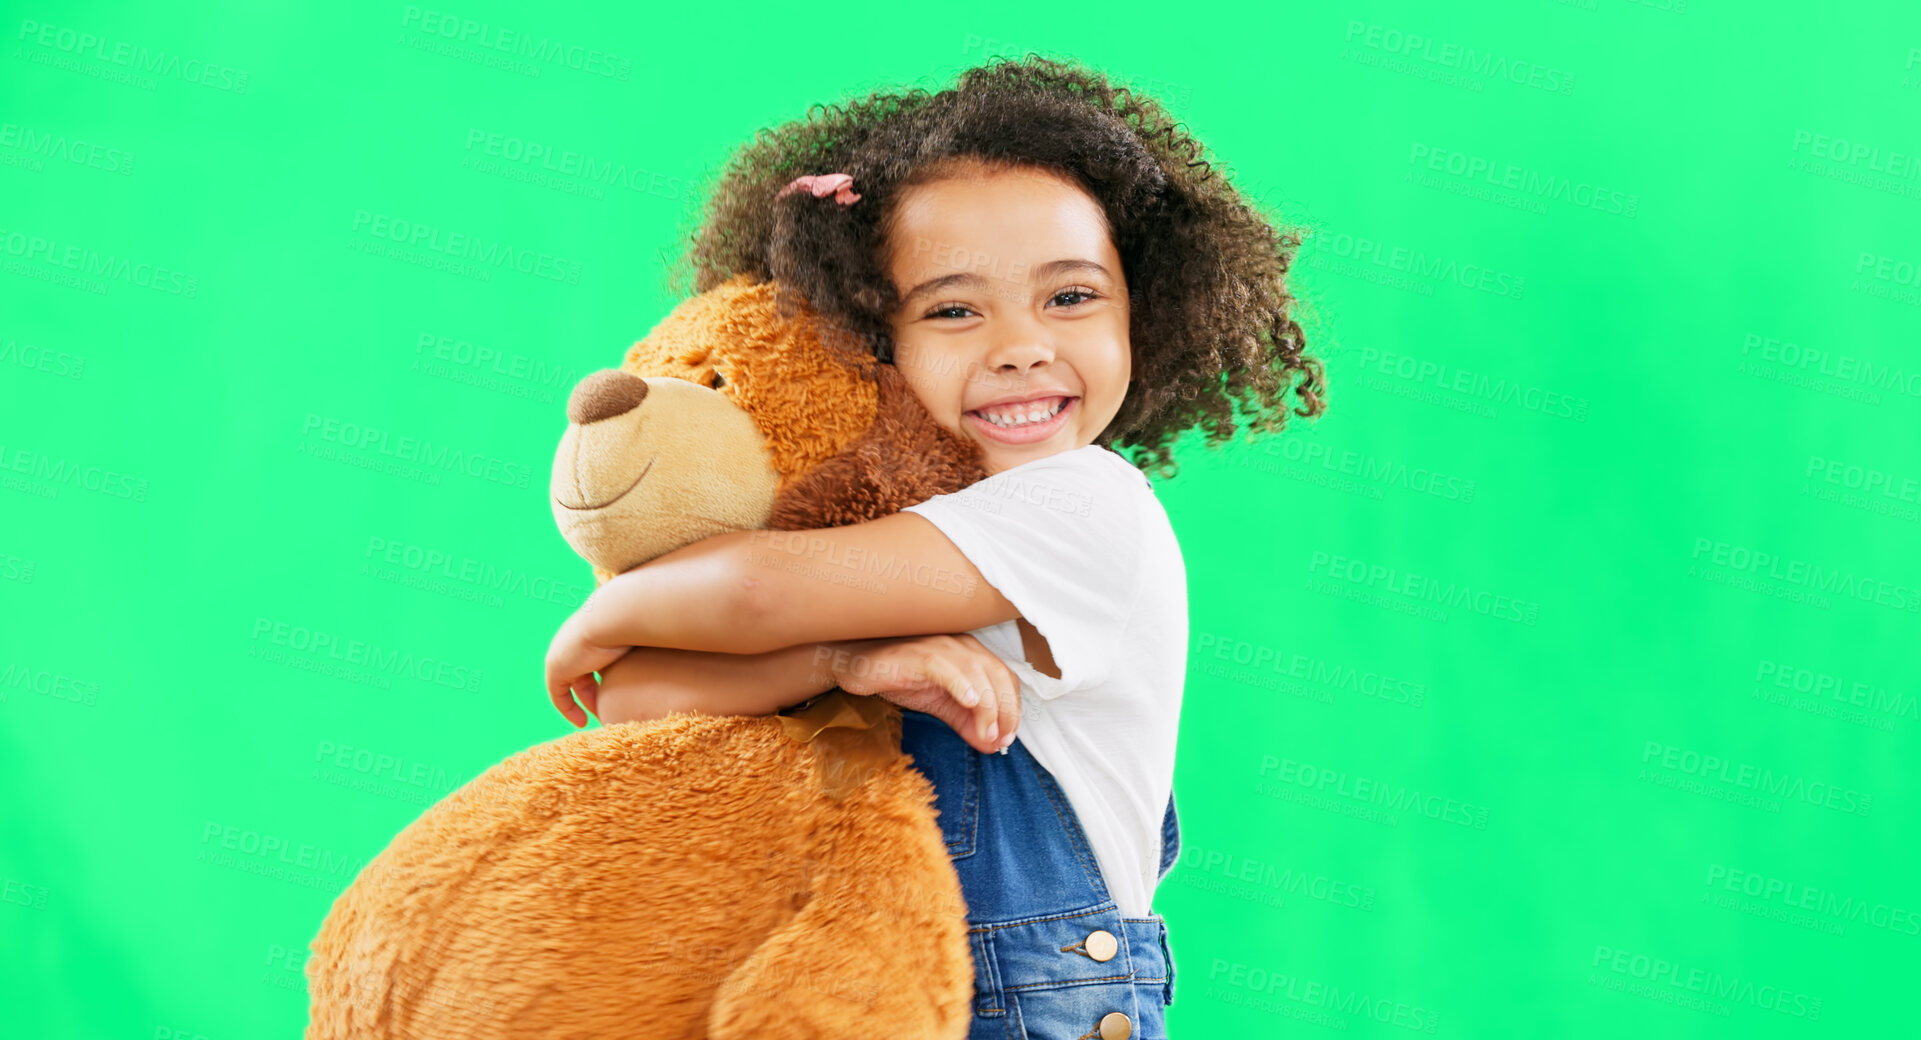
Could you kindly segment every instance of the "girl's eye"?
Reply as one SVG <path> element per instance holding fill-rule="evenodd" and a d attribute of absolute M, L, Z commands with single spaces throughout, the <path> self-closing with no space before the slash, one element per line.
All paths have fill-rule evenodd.
<path fill-rule="evenodd" d="M 1063 306 L 1077 306 L 1088 300 L 1099 298 L 1099 294 L 1090 289 L 1082 287 L 1070 287 L 1055 294 L 1051 299 L 1059 300 L 1063 297 L 1081 297 L 1071 301 Z M 945 316 L 954 311 L 958 311 L 971 313 L 971 308 L 957 302 L 951 302 L 939 306 L 930 311 L 925 317 L 932 318 Z M 953 315 L 958 317 L 963 315 Z"/>

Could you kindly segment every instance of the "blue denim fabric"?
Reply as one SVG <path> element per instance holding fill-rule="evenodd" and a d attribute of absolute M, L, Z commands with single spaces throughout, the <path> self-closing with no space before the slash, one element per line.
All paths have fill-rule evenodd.
<path fill-rule="evenodd" d="M 1164 921 L 1158 913 L 1136 919 L 1121 916 L 1073 808 L 1054 779 L 1017 738 L 1005 754 L 980 754 L 933 715 L 902 711 L 903 748 L 934 787 L 941 831 L 958 873 L 968 910 L 969 938 L 975 969 L 974 1017 L 968 1040 L 1074 1040 L 1100 1036 L 1100 1022 L 1108 1013 L 1123 1012 L 1131 1021 L 1131 1040 L 1164 1040 L 1164 1006 L 1172 1003 L 1174 968 Z M 1179 840 L 1178 823 L 1171 794 L 1162 829 L 1161 877 L 1177 862 Z M 1118 940 L 1118 952 L 1104 963 L 1089 956 L 1084 943 L 1098 929 Z"/>

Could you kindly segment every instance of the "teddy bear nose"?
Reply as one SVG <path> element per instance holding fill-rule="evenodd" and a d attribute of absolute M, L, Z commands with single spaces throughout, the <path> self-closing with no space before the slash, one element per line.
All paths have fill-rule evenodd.
<path fill-rule="evenodd" d="M 648 385 L 644 380 L 628 372 L 610 369 L 594 373 L 578 384 L 572 392 L 567 405 L 567 414 L 571 423 L 585 424 L 621 415 L 639 406 L 647 397 Z"/>

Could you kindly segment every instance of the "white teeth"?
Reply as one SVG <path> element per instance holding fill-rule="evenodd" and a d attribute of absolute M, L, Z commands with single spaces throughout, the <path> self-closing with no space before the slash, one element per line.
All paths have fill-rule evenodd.
<path fill-rule="evenodd" d="M 1030 405 L 1012 405 L 980 410 L 978 414 L 998 426 L 1009 427 L 1024 425 L 1049 419 L 1065 405 L 1067 398 L 1058 397 L 1049 402 L 1037 402 Z"/>

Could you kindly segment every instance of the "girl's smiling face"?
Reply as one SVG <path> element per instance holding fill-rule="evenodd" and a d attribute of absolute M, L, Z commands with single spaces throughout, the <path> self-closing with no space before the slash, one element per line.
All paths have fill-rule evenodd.
<path fill-rule="evenodd" d="M 1098 202 L 1070 182 L 1043 170 L 1025 167 L 1009 170 L 979 170 L 910 187 L 900 194 L 889 231 L 889 272 L 902 300 L 891 318 L 895 364 L 923 405 L 944 428 L 980 445 L 988 474 L 1091 444 L 1118 413 L 1131 377 L 1128 295 L 1121 264 Z"/>

